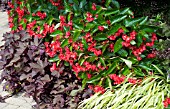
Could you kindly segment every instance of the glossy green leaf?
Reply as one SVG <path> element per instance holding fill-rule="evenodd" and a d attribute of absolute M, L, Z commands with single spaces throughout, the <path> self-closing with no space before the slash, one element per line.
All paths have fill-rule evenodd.
<path fill-rule="evenodd" d="M 132 66 L 132 61 L 125 59 L 121 58 L 130 69 Z"/>
<path fill-rule="evenodd" d="M 50 36 L 55 37 L 58 35 L 61 35 L 62 37 L 63 33 L 63 32 L 59 30 L 56 30 L 56 31 L 50 34 Z"/>
<path fill-rule="evenodd" d="M 99 14 L 97 19 L 98 23 L 101 23 L 99 24 L 104 25 L 106 22 L 103 16 L 103 15 L 100 14 L 100 16 Z"/>
<path fill-rule="evenodd" d="M 86 0 L 81 0 L 79 7 L 82 8 L 86 5 L 87 1 L 86 3 Z"/>
<path fill-rule="evenodd" d="M 47 24 L 51 25 L 53 21 L 54 17 L 53 16 L 49 16 L 47 22 Z"/>
<path fill-rule="evenodd" d="M 64 61 L 64 66 L 69 66 L 70 64 L 68 62 Z"/>
<path fill-rule="evenodd" d="M 93 28 L 91 33 L 94 34 L 97 30 L 98 32 L 98 25 L 95 25 L 94 28 Z"/>
<path fill-rule="evenodd" d="M 107 48 L 109 45 L 110 44 L 105 44 L 102 48 L 102 53 L 104 53 Z"/>
<path fill-rule="evenodd" d="M 142 72 L 140 68 L 132 68 L 134 69 L 134 73 L 138 76 L 144 76 L 146 75 Z"/>
<path fill-rule="evenodd" d="M 127 57 L 128 56 L 128 52 L 126 50 L 122 49 L 121 49 L 116 53 L 120 54 L 118 55 L 122 57 Z"/>
<path fill-rule="evenodd" d="M 88 58 L 88 62 L 94 62 L 96 60 L 96 56 L 94 55 Z"/>
<path fill-rule="evenodd" d="M 80 36 L 81 32 L 80 30 L 75 30 L 73 36 L 73 41 L 75 42 L 78 38 Z"/>
<path fill-rule="evenodd" d="M 108 7 L 112 1 L 113 0 L 106 0 L 105 2 L 105 6 Z"/>
<path fill-rule="evenodd" d="M 130 43 L 131 45 L 135 45 L 136 43 L 133 39 Z"/>
<path fill-rule="evenodd" d="M 66 1 L 68 0 L 64 0 L 64 7 L 66 12 L 71 12 L 71 8 L 68 2 Z"/>
<path fill-rule="evenodd" d="M 97 34 L 94 38 L 95 40 L 102 41 L 107 39 L 107 34 L 101 33 Z"/>
<path fill-rule="evenodd" d="M 98 74 L 99 75 L 94 76 L 91 78 L 89 79 L 91 80 L 87 80 L 87 83 L 93 83 L 100 80 L 103 76 Z"/>
<path fill-rule="evenodd" d="M 100 62 L 104 65 L 102 66 L 106 67 L 106 65 L 104 60 L 101 56 L 100 58 Z"/>
<path fill-rule="evenodd" d="M 55 62 L 59 60 L 58 56 L 56 56 L 54 57 L 49 59 L 49 62 Z"/>
<path fill-rule="evenodd" d="M 61 43 L 61 46 L 62 48 L 69 44 L 68 39 L 64 39 Z"/>
<path fill-rule="evenodd" d="M 141 28 L 141 30 L 146 32 L 151 33 L 156 32 L 159 28 L 160 27 L 146 25 L 142 25 Z"/>
<path fill-rule="evenodd" d="M 85 32 L 87 32 L 95 26 L 95 24 L 93 23 L 87 23 L 86 27 L 85 28 Z"/>
<path fill-rule="evenodd" d="M 138 33 L 140 33 L 140 35 L 145 37 L 145 38 L 149 39 L 149 35 L 144 31 L 142 30 Z"/>
<path fill-rule="evenodd" d="M 84 89 L 86 85 L 87 81 L 87 78 L 83 78 L 82 85 L 83 90 Z"/>
<path fill-rule="evenodd" d="M 83 38 L 82 37 L 82 42 L 85 49 L 85 51 L 88 47 L 88 45 L 85 39 Z"/>
<path fill-rule="evenodd" d="M 96 7 L 96 9 L 97 7 L 96 14 L 102 13 L 101 10 L 102 12 L 102 7 L 97 5 Z"/>
<path fill-rule="evenodd" d="M 113 24 L 121 21 L 127 17 L 127 15 L 116 15 L 118 16 L 111 17 L 110 22 L 111 20 L 111 24 Z"/>
<path fill-rule="evenodd" d="M 139 64 L 138 66 L 146 70 L 154 70 L 152 69 L 147 65 L 143 64 Z"/>
<path fill-rule="evenodd" d="M 121 29 L 121 25 L 119 24 L 115 24 L 117 25 L 112 26 L 108 33 L 108 36 L 115 34 L 118 30 L 120 27 Z"/>
<path fill-rule="evenodd" d="M 127 14 L 133 16 L 134 15 L 133 11 L 129 10 L 128 9 Z"/>
<path fill-rule="evenodd" d="M 122 71 L 121 73 L 124 75 L 128 75 L 130 72 L 129 68 L 126 66 L 125 66 Z"/>
<path fill-rule="evenodd" d="M 73 0 L 74 3 L 77 4 L 80 2 L 77 0 Z"/>
<path fill-rule="evenodd" d="M 83 30 L 84 28 L 83 24 L 80 24 L 74 23 L 73 27 L 77 29 Z"/>
<path fill-rule="evenodd" d="M 113 73 L 113 71 L 116 67 L 117 66 L 117 62 L 113 62 L 111 66 L 109 68 L 104 75 L 105 76 L 109 75 L 109 74 Z"/>
<path fill-rule="evenodd" d="M 75 12 L 79 11 L 79 8 L 77 4 L 75 2 L 73 5 L 73 9 Z"/>
<path fill-rule="evenodd" d="M 108 16 L 119 13 L 119 10 L 117 9 L 110 9 L 105 11 L 105 16 Z"/>
<path fill-rule="evenodd" d="M 144 19 L 138 24 L 140 25 L 144 25 L 148 20 L 148 16 L 144 17 Z"/>
<path fill-rule="evenodd" d="M 137 63 L 139 61 L 134 57 L 129 57 L 128 60 L 130 60 L 132 63 L 133 64 Z"/>
<path fill-rule="evenodd" d="M 31 8 L 29 3 L 27 3 L 27 8 L 29 10 L 27 11 L 31 13 Z"/>
<path fill-rule="evenodd" d="M 160 74 L 164 76 L 164 73 L 160 70 L 162 69 L 159 69 L 156 65 L 152 64 L 152 66 L 156 68 L 156 69 Z"/>
<path fill-rule="evenodd" d="M 124 21 L 125 24 L 125 27 L 128 27 L 137 25 L 140 21 L 144 19 L 144 17 L 140 17 L 142 18 L 133 18 L 125 19 L 125 23 Z"/>
<path fill-rule="evenodd" d="M 137 34 L 136 38 L 137 42 L 137 46 L 139 47 L 142 43 L 143 42 L 143 38 L 141 34 Z"/>
<path fill-rule="evenodd" d="M 128 8 L 124 8 L 120 10 L 120 14 L 125 14 L 129 12 L 127 11 L 131 10 L 127 7 Z"/>
<path fill-rule="evenodd" d="M 118 8 L 119 10 L 120 6 L 120 5 L 118 1 L 114 0 L 112 0 L 112 2 L 111 7 L 113 3 L 114 7 Z"/>
<path fill-rule="evenodd" d="M 108 77 L 107 76 L 107 81 L 106 81 L 109 86 L 110 90 L 112 90 L 112 82 L 110 78 Z"/>
<path fill-rule="evenodd" d="M 122 43 L 123 41 L 120 37 L 116 42 L 114 46 L 114 53 L 118 52 L 122 47 Z"/>

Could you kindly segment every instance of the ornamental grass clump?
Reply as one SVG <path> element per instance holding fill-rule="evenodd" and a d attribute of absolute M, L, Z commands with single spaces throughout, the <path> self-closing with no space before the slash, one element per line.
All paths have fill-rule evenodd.
<path fill-rule="evenodd" d="M 79 109 L 150 109 L 148 108 L 157 109 L 163 109 L 168 107 L 170 94 L 170 84 L 169 84 L 160 76 L 154 75 L 146 77 L 143 81 L 142 81 L 138 84 L 134 84 L 127 82 L 128 78 L 126 80 L 123 84 L 119 85 L 116 86 L 115 90 L 112 90 L 108 89 L 105 93 L 101 95 L 98 93 L 87 99 L 81 102 L 78 108 Z"/>

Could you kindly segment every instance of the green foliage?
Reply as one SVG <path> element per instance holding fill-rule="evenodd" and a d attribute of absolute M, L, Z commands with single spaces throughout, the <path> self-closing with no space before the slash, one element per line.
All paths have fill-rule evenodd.
<path fill-rule="evenodd" d="M 108 82 L 106 78 L 111 74 L 124 74 L 126 75 L 132 72 L 134 76 L 143 76 L 147 75 L 149 71 L 155 70 L 151 64 L 155 59 L 148 59 L 148 55 L 151 51 L 154 46 L 147 46 L 147 43 L 154 43 L 156 39 L 153 34 L 159 28 L 155 26 L 148 25 L 148 17 L 133 18 L 133 13 L 130 8 L 126 8 L 120 9 L 119 3 L 114 0 L 107 0 L 104 4 L 99 0 L 95 1 L 77 0 L 65 0 L 60 2 L 60 6 L 51 1 L 47 1 L 27 2 L 21 1 L 20 8 L 15 7 L 17 11 L 16 13 L 13 8 L 9 16 L 15 19 L 20 18 L 20 21 L 14 20 L 10 23 L 17 23 L 12 28 L 12 30 L 16 30 L 23 26 L 22 30 L 23 29 L 27 30 L 31 36 L 39 36 L 39 38 L 44 38 L 46 42 L 46 52 L 50 57 L 49 61 L 59 64 L 64 62 L 68 66 L 75 72 L 76 76 L 84 81 L 83 86 L 87 83 L 91 83 L 95 85 L 103 85 L 104 87 L 108 87 Z M 26 5 L 26 9 L 22 8 Z M 19 12 L 23 10 L 23 13 Z M 26 15 L 25 13 L 31 13 Z"/>

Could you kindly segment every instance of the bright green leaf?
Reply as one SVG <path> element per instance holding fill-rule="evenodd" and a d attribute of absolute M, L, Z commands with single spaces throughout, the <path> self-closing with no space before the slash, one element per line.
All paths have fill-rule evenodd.
<path fill-rule="evenodd" d="M 85 39 L 83 38 L 82 37 L 82 42 L 85 49 L 85 51 L 88 47 L 88 45 Z"/>
<path fill-rule="evenodd" d="M 119 13 L 119 10 L 117 9 L 110 9 L 105 11 L 105 16 L 108 16 Z"/>
<path fill-rule="evenodd" d="M 114 72 L 112 71 L 116 68 L 117 62 L 113 62 L 111 66 L 109 68 L 104 75 L 105 76 L 109 75 L 110 74 Z"/>
<path fill-rule="evenodd" d="M 129 68 L 126 66 L 125 66 L 122 71 L 121 73 L 124 75 L 128 75 L 130 72 Z"/>
<path fill-rule="evenodd" d="M 80 36 L 81 32 L 80 30 L 75 30 L 73 36 L 73 41 L 75 42 L 78 38 Z"/>
<path fill-rule="evenodd" d="M 91 78 L 89 79 L 91 80 L 87 80 L 87 83 L 93 83 L 100 80 L 102 77 L 102 75 L 101 75 L 97 74 L 99 75 L 94 76 Z"/>
<path fill-rule="evenodd" d="M 112 1 L 113 0 L 106 0 L 105 2 L 105 6 L 108 7 Z"/>
<path fill-rule="evenodd" d="M 108 37 L 109 36 L 117 32 L 120 27 L 121 29 L 121 25 L 119 24 L 115 24 L 117 25 L 112 26 L 108 33 Z"/>
<path fill-rule="evenodd" d="M 118 52 L 122 47 L 122 43 L 123 41 L 120 37 L 116 42 L 114 46 L 114 53 Z"/>
<path fill-rule="evenodd" d="M 117 53 L 122 57 L 127 57 L 128 56 L 128 52 L 125 50 L 124 49 L 120 49 Z"/>
<path fill-rule="evenodd" d="M 148 16 L 144 17 L 144 18 L 139 24 L 139 25 L 143 25 L 147 22 L 148 18 Z"/>
<path fill-rule="evenodd" d="M 50 36 L 55 37 L 58 35 L 61 35 L 62 37 L 63 33 L 63 32 L 59 30 L 57 30 L 51 34 L 50 35 Z"/>
<path fill-rule="evenodd" d="M 56 56 L 54 57 L 49 59 L 49 62 L 55 62 L 59 60 L 58 56 Z"/>
<path fill-rule="evenodd" d="M 68 0 L 64 0 L 64 7 L 66 12 L 71 12 L 71 8 L 68 2 L 66 1 Z"/>
<path fill-rule="evenodd" d="M 130 43 L 131 45 L 135 45 L 136 43 L 133 39 Z"/>
<path fill-rule="evenodd" d="M 119 15 L 111 17 L 110 22 L 111 20 L 111 24 L 113 24 L 121 21 L 127 17 L 127 15 Z"/>
<path fill-rule="evenodd" d="M 85 28 L 85 32 L 87 32 L 95 26 L 95 24 L 93 23 L 87 23 L 86 27 Z"/>
<path fill-rule="evenodd" d="M 133 18 L 125 19 L 125 23 L 124 21 L 126 27 L 134 26 L 138 24 L 138 23 L 145 18 L 142 17 L 140 18 Z"/>
<path fill-rule="evenodd" d="M 104 59 L 101 57 L 100 58 L 100 62 L 104 65 L 105 68 L 106 66 Z"/>
<path fill-rule="evenodd" d="M 68 39 L 64 39 L 61 43 L 61 46 L 62 48 L 69 44 Z"/>
<path fill-rule="evenodd" d="M 128 12 L 130 9 L 128 7 L 120 10 L 120 14 L 124 14 L 128 13 Z"/>
<path fill-rule="evenodd" d="M 140 68 L 132 68 L 134 69 L 134 73 L 138 76 L 144 76 L 146 75 L 142 72 Z"/>
<path fill-rule="evenodd" d="M 142 43 L 143 42 L 143 38 L 141 34 L 137 34 L 136 38 L 137 42 L 137 46 L 139 47 Z"/>
<path fill-rule="evenodd" d="M 95 40 L 102 41 L 107 39 L 107 35 L 103 33 L 101 33 L 97 34 L 94 38 Z"/>

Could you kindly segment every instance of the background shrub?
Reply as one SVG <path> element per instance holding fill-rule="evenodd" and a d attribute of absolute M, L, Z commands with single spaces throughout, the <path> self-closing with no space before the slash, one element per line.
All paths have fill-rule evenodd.
<path fill-rule="evenodd" d="M 19 31 L 23 29 L 27 31 L 31 36 L 41 38 L 45 41 L 46 53 L 50 57 L 49 61 L 54 63 L 51 68 L 51 72 L 55 71 L 61 66 L 57 66 L 61 63 L 64 63 L 64 65 L 69 67 L 73 71 L 77 78 L 81 79 L 84 87 L 85 87 L 86 83 L 107 87 L 114 82 L 117 84 L 122 82 L 117 82 L 111 79 L 110 74 L 126 75 L 133 71 L 134 76 L 142 77 L 147 75 L 151 71 L 156 69 L 151 65 L 154 62 L 155 52 L 151 49 L 155 47 L 154 44 L 157 40 L 156 34 L 155 33 L 158 27 L 149 25 L 148 21 L 148 17 L 142 17 L 134 18 L 134 15 L 130 8 L 124 8 L 120 9 L 119 3 L 115 1 L 97 1 L 93 3 L 93 1 L 79 0 L 75 2 L 71 0 L 57 1 L 46 1 L 26 2 L 21 0 L 20 2 L 16 2 L 15 5 L 10 4 L 12 9 L 9 13 L 9 18 L 10 26 L 12 30 Z"/>

